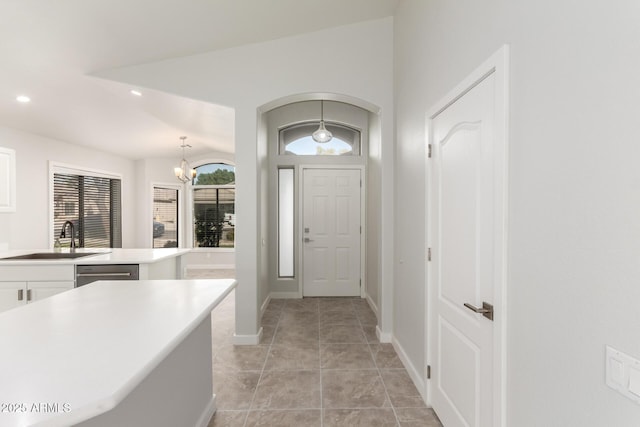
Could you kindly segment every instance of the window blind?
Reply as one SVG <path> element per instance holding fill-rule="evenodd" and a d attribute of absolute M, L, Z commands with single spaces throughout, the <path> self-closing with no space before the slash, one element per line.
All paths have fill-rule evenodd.
<path fill-rule="evenodd" d="M 178 200 L 179 194 L 177 189 L 154 187 L 153 214 L 153 248 L 178 247 Z"/>
<path fill-rule="evenodd" d="M 54 239 L 59 237 L 63 225 L 67 220 L 74 224 L 75 239 L 78 247 L 97 248 L 111 247 L 116 248 L 122 247 L 121 198 L 121 183 L 119 179 L 58 173 L 54 173 L 54 205 L 53 209 L 54 221 Z M 70 244 L 70 239 L 67 233 L 67 239 L 61 239 L 61 244 L 67 248 Z"/>

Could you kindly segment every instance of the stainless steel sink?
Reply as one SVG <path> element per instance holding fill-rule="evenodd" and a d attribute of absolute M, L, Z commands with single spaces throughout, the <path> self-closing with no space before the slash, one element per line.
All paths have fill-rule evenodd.
<path fill-rule="evenodd" d="M 76 253 L 63 252 L 59 253 L 55 252 L 51 253 L 48 252 L 44 253 L 34 253 L 17 256 L 8 257 L 4 258 L 0 258 L 0 261 L 7 260 L 45 260 L 68 259 L 72 259 L 89 256 L 102 254 L 100 252 L 96 253 L 90 253 L 86 252 Z"/>

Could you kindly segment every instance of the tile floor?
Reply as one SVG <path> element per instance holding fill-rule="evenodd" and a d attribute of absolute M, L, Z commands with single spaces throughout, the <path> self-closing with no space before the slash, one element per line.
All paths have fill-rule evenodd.
<path fill-rule="evenodd" d="M 325 426 L 420 426 L 433 427 L 441 425 L 434 413 L 426 407 L 391 345 L 378 343 L 375 333 L 376 318 L 365 301 L 359 298 L 316 298 L 297 300 L 271 300 L 262 321 L 264 335 L 261 344 L 252 346 L 236 346 L 232 344 L 235 310 L 233 293 L 213 313 L 213 357 L 214 385 L 218 409 L 208 427 L 276 426 L 281 427 Z M 224 277 L 222 272 L 217 272 L 217 277 Z"/>

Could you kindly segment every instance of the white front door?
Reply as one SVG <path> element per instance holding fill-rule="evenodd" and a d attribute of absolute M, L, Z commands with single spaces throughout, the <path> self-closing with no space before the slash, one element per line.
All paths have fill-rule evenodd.
<path fill-rule="evenodd" d="M 303 261 L 303 296 L 360 296 L 361 262 L 361 171 L 357 169 L 303 169 L 302 195 L 303 205 L 302 213 Z"/>
<path fill-rule="evenodd" d="M 489 305 L 495 309 L 496 317 L 502 305 L 496 296 L 496 285 L 502 281 L 504 221 L 504 148 L 499 131 L 501 118 L 497 117 L 496 74 L 492 73 L 461 92 L 439 112 L 430 118 L 431 168 L 431 187 L 429 211 L 431 258 L 429 277 L 431 315 L 429 324 L 431 365 L 430 396 L 431 404 L 445 426 L 488 427 L 499 425 L 495 402 L 496 383 L 501 377 L 497 375 L 494 358 L 501 350 L 499 346 L 495 347 L 496 322 L 478 311 L 489 310 Z"/>

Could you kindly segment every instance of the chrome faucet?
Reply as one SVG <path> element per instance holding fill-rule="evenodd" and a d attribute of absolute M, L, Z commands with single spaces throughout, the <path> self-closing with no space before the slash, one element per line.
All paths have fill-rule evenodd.
<path fill-rule="evenodd" d="M 66 234 L 67 224 L 70 228 L 71 238 L 71 250 L 73 253 L 76 249 L 75 239 L 74 236 L 75 236 L 74 225 L 71 221 L 67 221 L 63 224 L 59 238 L 66 238 Z"/>

